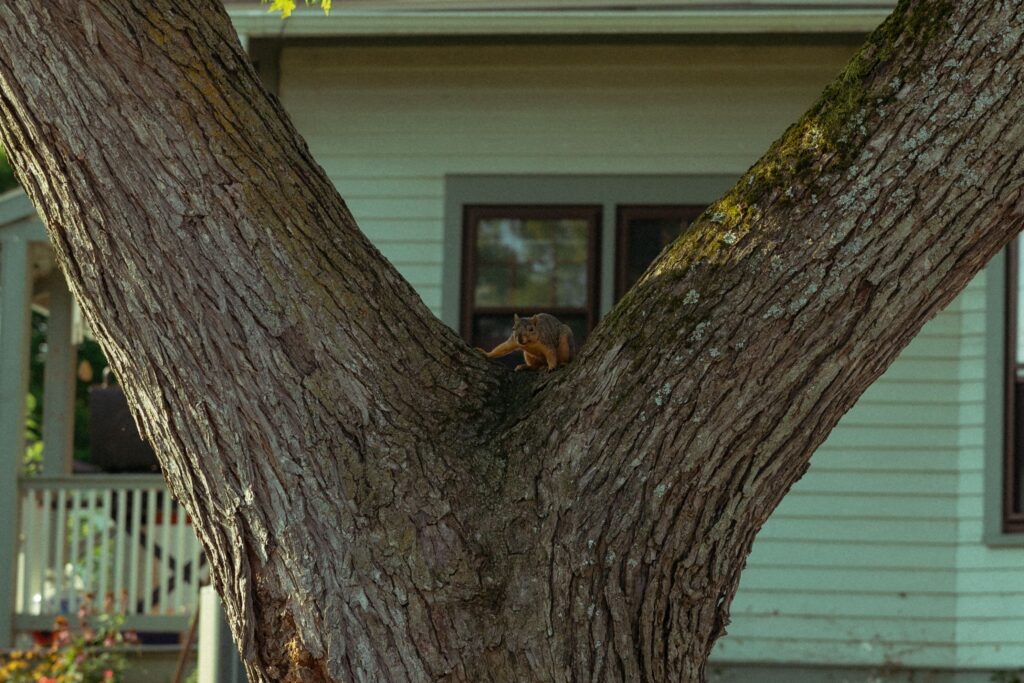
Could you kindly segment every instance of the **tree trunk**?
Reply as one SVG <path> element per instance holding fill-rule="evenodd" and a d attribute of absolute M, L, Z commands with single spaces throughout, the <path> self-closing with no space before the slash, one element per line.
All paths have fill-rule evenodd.
<path fill-rule="evenodd" d="M 1024 62 L 1020 1 L 903 2 L 810 112 L 658 261 L 593 334 L 577 361 L 553 374 L 510 374 L 481 358 L 431 315 L 411 288 L 369 243 L 275 100 L 257 82 L 219 2 L 55 0 L 0 4 L 0 138 L 46 223 L 62 268 L 125 389 L 143 434 L 157 447 L 169 486 L 195 522 L 251 681 L 351 681 L 702 680 L 707 655 L 728 621 L 728 608 L 754 536 L 839 418 L 914 336 L 1023 225 L 1024 127 L 1018 104 Z"/>

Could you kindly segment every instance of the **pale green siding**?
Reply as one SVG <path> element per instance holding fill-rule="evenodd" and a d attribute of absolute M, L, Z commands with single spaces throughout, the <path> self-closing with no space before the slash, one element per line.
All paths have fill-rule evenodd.
<path fill-rule="evenodd" d="M 1000 496 L 998 488 L 985 485 L 985 458 L 998 458 L 1000 443 L 985 443 L 986 420 L 1001 419 L 985 401 L 986 383 L 1000 384 L 999 362 L 990 363 L 986 334 L 1001 335 L 1000 311 L 986 311 L 987 273 L 982 273 L 950 307 L 931 323 L 849 413 L 815 456 L 809 472 L 780 506 L 756 542 L 734 608 L 735 626 L 715 653 L 726 660 L 962 668 L 983 671 L 1024 667 L 1024 547 L 989 547 L 983 544 L 985 496 Z"/>
<path fill-rule="evenodd" d="M 525 45 L 285 48 L 282 55 L 280 96 L 322 165 L 333 178 L 363 229 L 411 282 L 432 309 L 440 313 L 443 239 L 444 181 L 445 174 L 541 174 L 545 173 L 690 174 L 741 173 L 814 98 L 847 58 L 852 47 L 590 46 Z"/>
<path fill-rule="evenodd" d="M 1000 492 L 985 481 L 986 458 L 995 459 L 1002 444 L 997 438 L 1002 423 L 1001 402 L 985 401 L 985 391 L 995 389 L 997 400 L 1002 378 L 999 374 L 1001 345 L 986 342 L 996 341 L 1002 332 L 1002 309 L 996 305 L 986 306 L 986 300 L 993 304 L 989 289 L 994 287 L 997 301 L 1001 283 L 1001 263 L 976 279 L 957 300 L 961 322 L 959 424 L 960 475 L 956 515 L 958 520 L 956 632 L 958 666 L 985 668 L 1006 667 L 1024 668 L 1024 547 L 989 547 L 981 541 L 985 535 L 984 514 L 986 496 L 998 496 Z M 986 443 L 986 426 L 995 426 L 988 434 L 997 436 Z M 991 340 L 986 339 L 987 334 L 998 336 Z"/>
<path fill-rule="evenodd" d="M 853 51 L 853 45 L 716 45 L 705 42 L 688 45 L 465 45 L 286 47 L 281 59 L 281 98 L 366 232 L 412 283 L 433 311 L 441 312 L 443 243 L 446 174 L 739 174 L 802 112 Z M 717 662 L 816 663 L 834 665 L 997 668 L 1024 664 L 1024 549 L 989 549 L 982 540 L 984 488 L 986 398 L 985 281 L 983 276 L 923 331 L 839 425 L 758 537 L 735 602 L 729 634 L 714 651 Z"/>
<path fill-rule="evenodd" d="M 958 464 L 959 314 L 949 310 L 931 322 L 840 423 L 812 460 L 812 467 L 781 504 L 756 541 L 734 605 L 734 624 L 715 652 L 725 660 L 946 667 L 955 665 L 955 640 Z"/>
<path fill-rule="evenodd" d="M 1002 382 L 989 360 L 986 333 L 1001 335 L 1000 311 L 986 312 L 987 274 L 983 272 L 942 314 L 928 324 L 883 377 L 870 388 L 814 456 L 810 470 L 779 507 L 756 542 L 734 606 L 734 624 L 715 652 L 719 660 L 955 668 L 984 671 L 1024 667 L 1024 547 L 990 548 L 983 543 L 985 496 L 1000 496 L 998 488 L 985 486 L 985 458 L 998 458 L 1000 443 L 984 443 L 986 420 L 999 419 L 985 401 L 986 382 Z"/>

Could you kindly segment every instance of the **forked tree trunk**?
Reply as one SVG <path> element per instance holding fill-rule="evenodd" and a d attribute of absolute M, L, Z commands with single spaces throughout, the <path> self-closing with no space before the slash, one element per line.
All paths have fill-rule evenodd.
<path fill-rule="evenodd" d="M 1020 111 L 1024 49 L 1020 1 L 905 2 L 822 98 L 697 225 L 665 253 L 593 334 L 577 362 L 552 374 L 510 375 L 479 357 L 430 314 L 409 286 L 360 234 L 344 204 L 276 102 L 265 95 L 218 1 L 28 0 L 0 3 L 0 137 L 46 223 L 61 265 L 124 387 L 144 433 L 157 447 L 169 485 L 193 517 L 252 681 L 702 680 L 707 654 L 727 623 L 728 608 L 753 537 L 840 417 L 915 335 L 1021 227 L 1024 124 Z"/>

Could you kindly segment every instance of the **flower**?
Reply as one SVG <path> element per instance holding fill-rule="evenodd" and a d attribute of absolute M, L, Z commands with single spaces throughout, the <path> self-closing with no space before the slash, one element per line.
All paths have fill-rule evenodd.
<path fill-rule="evenodd" d="M 39 639 L 31 650 L 13 651 L 0 656 L 0 683 L 115 683 L 126 666 L 126 655 L 123 650 L 110 648 L 125 641 L 124 635 L 119 631 L 124 615 L 98 614 L 88 605 L 91 598 L 86 601 L 85 611 L 98 618 L 98 623 L 93 628 L 87 624 L 72 628 L 65 616 L 57 618 L 48 637 Z"/>

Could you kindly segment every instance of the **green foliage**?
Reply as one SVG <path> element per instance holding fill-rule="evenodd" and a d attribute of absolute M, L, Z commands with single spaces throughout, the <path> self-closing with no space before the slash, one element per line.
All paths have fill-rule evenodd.
<path fill-rule="evenodd" d="M 283 19 L 289 17 L 296 7 L 296 0 L 260 0 L 265 4 L 270 1 L 271 5 L 268 11 L 273 12 L 277 11 L 281 13 Z M 320 0 L 320 6 L 324 11 L 325 15 L 329 13 L 332 4 L 332 0 Z M 307 5 L 315 4 L 316 0 L 305 0 Z"/>
<path fill-rule="evenodd" d="M 123 617 L 113 613 L 112 596 L 107 597 L 104 613 L 97 615 L 93 610 L 91 594 L 87 594 L 79 610 L 79 627 L 72 630 L 66 618 L 57 616 L 49 645 L 38 645 L 27 651 L 12 651 L 0 660 L 0 680 L 10 683 L 116 683 L 121 680 L 127 663 L 125 645 L 138 642 L 133 631 L 121 632 Z"/>
<path fill-rule="evenodd" d="M 1000 671 L 992 674 L 990 678 L 995 683 L 1022 683 L 1022 679 L 1021 677 L 1024 673 L 1020 671 Z"/>
<path fill-rule="evenodd" d="M 26 396 L 26 415 L 25 436 L 26 450 L 23 462 L 23 472 L 27 475 L 39 474 L 42 470 L 42 452 L 41 425 L 38 418 L 38 398 L 31 393 Z"/>
<path fill-rule="evenodd" d="M 6 156 L 6 154 L 2 148 L 0 148 L 0 194 L 17 186 L 17 182 L 14 176 L 13 171 Z"/>
<path fill-rule="evenodd" d="M 80 379 L 76 380 L 74 408 L 74 419 L 73 452 L 75 461 L 89 462 L 91 458 L 90 451 L 90 437 L 89 388 L 100 381 L 103 370 L 108 364 L 99 344 L 94 340 L 86 338 L 78 348 L 78 363 L 86 362 L 92 368 L 94 379 L 88 382 Z"/>
<path fill-rule="evenodd" d="M 43 382 L 47 317 L 33 310 L 31 314 L 30 333 L 29 392 L 27 397 L 25 438 L 26 444 L 26 452 L 23 464 L 24 473 L 28 475 L 38 474 L 42 467 L 42 435 L 41 431 L 43 395 Z"/>
<path fill-rule="evenodd" d="M 26 474 L 37 473 L 41 465 L 42 446 L 40 426 L 43 418 L 42 414 L 45 366 L 48 330 L 48 317 L 33 310 L 31 320 L 30 363 L 29 368 L 29 392 L 26 429 L 27 452 L 24 463 Z M 98 343 L 88 338 L 78 348 L 78 363 L 88 363 L 94 378 L 90 381 L 83 381 L 79 378 L 75 383 L 73 454 L 75 460 L 86 462 L 90 461 L 89 387 L 101 377 L 107 362 Z"/>

